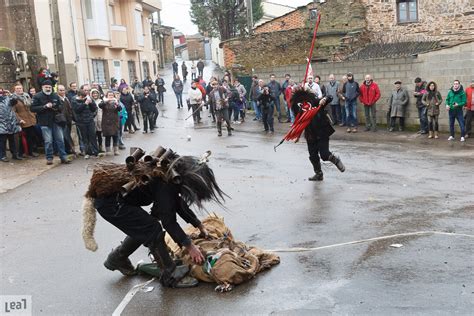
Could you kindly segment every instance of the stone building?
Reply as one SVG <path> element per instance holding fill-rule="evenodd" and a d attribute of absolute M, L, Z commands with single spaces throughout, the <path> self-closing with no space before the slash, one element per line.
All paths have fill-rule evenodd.
<path fill-rule="evenodd" d="M 30 82 L 35 82 L 35 75 L 41 66 L 46 66 L 46 59 L 41 53 L 39 36 L 35 18 L 35 8 L 33 4 L 33 0 L 19 0 L 15 1 L 5 0 L 0 0 L 0 86 L 9 89 L 17 81 L 22 82 L 27 89 Z"/>
<path fill-rule="evenodd" d="M 318 9 L 322 15 L 316 46 L 314 60 L 321 61 L 342 61 L 353 53 L 371 44 L 385 44 L 405 42 L 435 42 L 438 48 L 472 40 L 474 36 L 474 4 L 469 0 L 450 1 L 446 0 L 331 0 L 322 5 L 311 3 L 260 25 L 254 29 L 254 35 L 248 38 L 236 38 L 220 43 L 224 50 L 225 67 L 238 69 L 246 74 L 253 68 L 265 66 L 288 65 L 304 63 L 311 41 L 314 22 L 311 18 L 311 9 Z"/>
<path fill-rule="evenodd" d="M 205 37 L 199 34 L 194 34 L 196 35 L 192 35 L 186 36 L 186 40 L 188 55 L 189 60 L 194 60 L 205 59 Z"/>

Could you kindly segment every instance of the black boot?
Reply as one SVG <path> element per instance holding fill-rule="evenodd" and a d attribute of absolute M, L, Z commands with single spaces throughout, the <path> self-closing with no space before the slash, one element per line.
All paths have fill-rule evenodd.
<path fill-rule="evenodd" d="M 186 275 L 189 273 L 189 265 L 181 265 L 177 266 L 175 262 L 171 258 L 164 240 L 165 233 L 161 232 L 158 236 L 155 242 L 149 248 L 151 253 L 155 259 L 162 270 L 160 281 L 163 286 L 176 288 L 180 288 L 193 287 L 197 285 L 199 281 Z"/>
<path fill-rule="evenodd" d="M 334 164 L 335 164 L 337 168 L 338 168 L 340 172 L 344 172 L 345 171 L 345 167 L 339 157 L 336 156 L 332 154 L 329 157 L 329 161 L 330 161 Z"/>
<path fill-rule="evenodd" d="M 307 179 L 310 181 L 322 181 L 323 179 L 323 172 L 321 171 L 317 172 L 316 171 L 315 175 Z"/>
<path fill-rule="evenodd" d="M 132 264 L 128 257 L 140 247 L 141 243 L 128 236 L 124 240 L 121 245 L 114 249 L 108 256 L 104 264 L 106 268 L 113 271 L 118 270 L 124 275 L 131 276 L 137 274 L 135 267 Z"/>
<path fill-rule="evenodd" d="M 307 179 L 310 181 L 322 181 L 323 179 L 323 173 L 321 169 L 321 164 L 318 156 L 318 159 L 315 159 L 311 160 L 315 174 L 315 175 Z"/>
<path fill-rule="evenodd" d="M 217 123 L 218 136 L 222 136 L 222 123 L 223 122 L 219 121 Z"/>

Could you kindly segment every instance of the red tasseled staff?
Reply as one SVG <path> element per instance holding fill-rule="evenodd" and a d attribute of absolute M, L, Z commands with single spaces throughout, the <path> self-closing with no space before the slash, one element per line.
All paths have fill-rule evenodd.
<path fill-rule="evenodd" d="M 296 143 L 305 129 L 310 123 L 313 118 L 319 111 L 321 107 L 312 107 L 310 103 L 304 102 L 302 106 L 302 111 L 298 113 L 293 124 L 290 129 L 278 145 L 274 146 L 274 151 L 279 146 L 285 141 L 290 141 L 295 140 Z M 311 61 L 316 40 L 317 31 L 320 23 L 321 14 L 318 11 L 317 19 L 314 30 L 310 51 L 306 68 L 305 76 L 303 82 L 303 89 L 307 79 L 309 68 L 310 70 Z"/>

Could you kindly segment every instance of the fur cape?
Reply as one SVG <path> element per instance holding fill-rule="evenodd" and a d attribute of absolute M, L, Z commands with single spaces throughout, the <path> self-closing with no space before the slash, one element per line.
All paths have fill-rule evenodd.
<path fill-rule="evenodd" d="M 203 201 L 213 201 L 221 205 L 227 195 L 221 190 L 216 181 L 214 174 L 212 170 L 203 159 L 191 156 L 181 156 L 174 154 L 169 159 L 169 163 L 162 166 L 160 163 L 139 161 L 135 163 L 133 169 L 130 171 L 126 164 L 104 163 L 96 165 L 93 172 L 88 190 L 85 195 L 85 199 L 83 203 L 83 229 L 82 234 L 86 248 L 92 251 L 96 251 L 98 247 L 94 237 L 94 233 L 96 221 L 96 211 L 94 207 L 94 199 L 111 196 L 123 193 L 123 186 L 130 184 L 130 188 L 135 188 L 146 185 L 155 178 L 160 178 L 166 182 L 175 183 L 179 188 L 179 192 L 184 201 L 189 205 L 194 204 L 203 209 Z"/>

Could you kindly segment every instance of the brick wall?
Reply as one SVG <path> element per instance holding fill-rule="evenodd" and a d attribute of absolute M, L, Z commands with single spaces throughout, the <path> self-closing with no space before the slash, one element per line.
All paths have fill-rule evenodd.
<path fill-rule="evenodd" d="M 339 79 L 349 71 L 354 73 L 355 80 L 362 84 L 365 74 L 371 74 L 379 86 L 382 96 L 377 105 L 377 121 L 383 123 L 387 123 L 385 118 L 388 108 L 388 99 L 393 88 L 395 80 L 402 80 L 404 88 L 408 89 L 410 96 L 410 101 L 407 113 L 407 125 L 418 126 L 418 116 L 413 95 L 414 87 L 413 79 L 419 76 L 424 80 L 436 82 L 444 99 L 454 79 L 459 79 L 465 88 L 470 84 L 474 71 L 474 42 L 445 49 L 418 55 L 419 57 L 407 58 L 376 59 L 372 60 L 318 63 L 312 63 L 314 73 L 321 76 L 323 83 L 327 82 L 328 75 L 332 73 Z M 260 79 L 269 80 L 270 73 L 275 73 L 278 80 L 283 81 L 285 73 L 290 73 L 295 80 L 303 80 L 306 64 L 300 64 L 281 67 L 256 68 L 254 74 L 258 75 Z M 440 117 L 440 128 L 444 131 L 448 130 L 448 116 L 446 111 L 442 110 Z M 365 122 L 363 108 L 358 104 L 358 123 Z"/>
<path fill-rule="evenodd" d="M 254 33 L 257 34 L 268 32 L 288 30 L 306 27 L 306 23 L 305 22 L 308 18 L 307 8 L 303 7 L 293 11 L 287 14 L 267 22 L 259 26 L 254 29 Z"/>
<path fill-rule="evenodd" d="M 367 26 L 371 33 L 373 38 L 384 42 L 422 40 L 463 41 L 472 39 L 474 36 L 474 2 L 471 0 L 458 0 L 454 1 L 438 0 L 418 0 L 418 21 L 413 23 L 407 23 L 401 24 L 397 22 L 397 12 L 396 1 L 378 0 L 360 0 L 367 8 Z"/>

